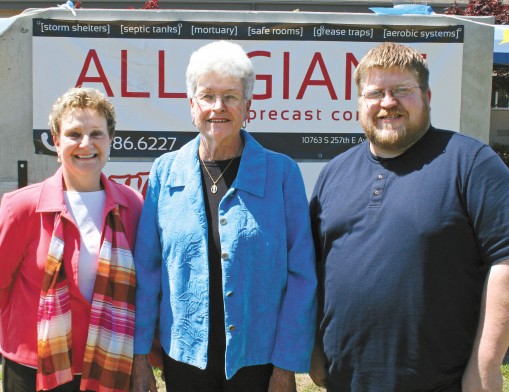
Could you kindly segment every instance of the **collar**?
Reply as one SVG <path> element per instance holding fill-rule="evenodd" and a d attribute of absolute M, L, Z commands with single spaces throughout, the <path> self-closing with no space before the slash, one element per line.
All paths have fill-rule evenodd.
<path fill-rule="evenodd" d="M 232 185 L 232 189 L 239 189 L 255 195 L 259 197 L 263 197 L 265 190 L 265 186 L 267 174 L 267 152 L 249 133 L 241 128 L 240 135 L 244 141 L 244 147 L 240 164 L 237 176 Z M 182 147 L 176 154 L 166 185 L 170 187 L 192 187 L 201 188 L 201 182 L 200 165 L 198 157 L 198 149 L 200 142 L 201 135 L 199 133 L 197 137 Z"/>
<path fill-rule="evenodd" d="M 63 211 L 65 208 L 64 195 L 64 182 L 61 166 L 54 175 L 43 181 L 40 196 L 36 208 L 36 212 L 52 212 Z M 111 181 L 109 181 L 105 175 L 101 172 L 101 182 L 104 187 L 106 194 L 105 209 L 108 211 L 112 210 L 116 205 L 127 206 L 128 202 L 125 196 L 121 191 L 119 186 Z"/>

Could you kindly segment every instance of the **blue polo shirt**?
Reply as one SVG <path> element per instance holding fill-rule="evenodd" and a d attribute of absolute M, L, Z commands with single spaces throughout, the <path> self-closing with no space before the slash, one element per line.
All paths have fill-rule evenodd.
<path fill-rule="evenodd" d="M 345 152 L 328 163 L 319 176 L 311 201 L 311 212 L 318 259 L 320 310 L 320 331 L 323 336 L 324 349 L 329 360 L 329 386 L 331 391 L 411 391 L 452 390 L 458 386 L 471 351 L 478 322 L 483 285 L 490 265 L 509 258 L 509 171 L 498 156 L 487 146 L 469 137 L 457 133 L 431 128 L 420 140 L 403 154 L 393 159 L 378 159 L 372 155 L 366 142 Z"/>

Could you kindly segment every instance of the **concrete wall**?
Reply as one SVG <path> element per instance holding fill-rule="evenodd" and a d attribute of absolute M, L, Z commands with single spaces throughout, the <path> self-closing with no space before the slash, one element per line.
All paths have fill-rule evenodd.
<path fill-rule="evenodd" d="M 425 16 L 392 16 L 371 14 L 267 12 L 182 11 L 168 10 L 155 11 L 118 10 L 80 10 L 78 18 L 85 20 L 173 20 L 216 21 L 223 20 L 245 22 L 278 22 L 372 24 L 422 24 L 444 25 L 465 24 L 464 56 L 463 61 L 462 80 L 460 131 L 473 136 L 487 143 L 489 139 L 490 119 L 490 108 L 493 49 L 493 29 L 485 24 L 467 20 L 458 21 L 453 18 L 441 15 Z M 70 12 L 58 9 L 29 10 L 19 16 L 0 20 L 0 194 L 17 184 L 17 160 L 24 160 L 28 161 L 28 183 L 41 181 L 57 169 L 55 157 L 35 155 L 32 138 L 32 77 L 44 78 L 46 76 L 32 72 L 32 18 L 75 19 Z"/>

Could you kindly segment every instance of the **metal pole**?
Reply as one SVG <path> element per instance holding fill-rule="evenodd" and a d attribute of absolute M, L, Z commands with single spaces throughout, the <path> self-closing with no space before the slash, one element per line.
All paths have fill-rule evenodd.
<path fill-rule="evenodd" d="M 18 188 L 24 187 L 24 186 L 28 185 L 28 166 L 27 161 L 18 161 L 17 165 L 18 167 Z"/>

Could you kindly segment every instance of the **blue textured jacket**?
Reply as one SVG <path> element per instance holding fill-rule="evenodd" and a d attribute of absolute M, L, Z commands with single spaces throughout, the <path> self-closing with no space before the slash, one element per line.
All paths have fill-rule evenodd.
<path fill-rule="evenodd" d="M 315 295 L 316 287 L 314 252 L 308 212 L 308 204 L 301 174 L 296 163 L 286 156 L 265 149 L 245 131 L 241 130 L 245 145 L 237 177 L 219 205 L 219 228 L 221 248 L 226 344 L 226 376 L 229 380 L 241 367 L 269 363 L 281 368 L 298 372 L 308 371 L 314 338 L 316 303 Z M 207 365 L 209 292 L 207 225 L 198 153 L 200 135 L 177 151 L 166 154 L 156 160 L 151 171 L 148 191 L 139 224 L 135 255 L 137 278 L 135 353 L 144 355 L 150 351 L 158 314 L 160 340 L 165 352 L 176 360 L 204 369 Z"/>

